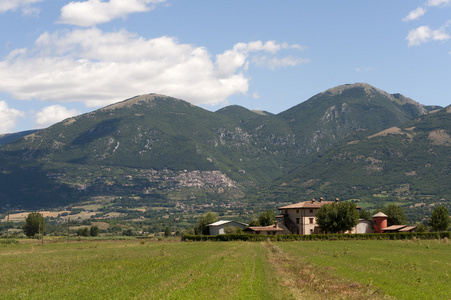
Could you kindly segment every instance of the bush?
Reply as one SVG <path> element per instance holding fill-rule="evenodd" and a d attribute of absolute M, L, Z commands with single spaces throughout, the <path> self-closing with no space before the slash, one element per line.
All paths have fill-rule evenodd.
<path fill-rule="evenodd" d="M 99 232 L 99 230 L 98 226 L 91 226 L 89 233 L 89 235 L 95 237 L 93 236 L 98 236 Z"/>
<path fill-rule="evenodd" d="M 85 228 L 79 228 L 77 231 L 77 236 L 82 237 L 80 236 L 87 237 L 89 236 L 89 231 L 88 227 L 83 227 Z"/>
<path fill-rule="evenodd" d="M 426 240 L 429 239 L 438 239 L 451 238 L 451 231 L 446 231 L 444 232 L 429 232 L 417 233 L 413 232 L 405 233 L 381 233 L 359 234 L 322 234 L 300 235 L 265 235 L 243 234 L 229 234 L 209 236 L 193 235 L 184 235 L 182 238 L 183 241 L 265 241 L 269 239 L 271 241 L 323 241 L 346 240 L 410 240 L 414 238 Z"/>

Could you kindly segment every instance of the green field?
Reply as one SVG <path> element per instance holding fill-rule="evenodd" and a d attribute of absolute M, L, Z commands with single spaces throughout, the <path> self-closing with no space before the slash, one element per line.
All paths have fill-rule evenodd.
<path fill-rule="evenodd" d="M 109 241 L 98 240 L 48 243 L 42 246 L 33 241 L 6 246 L 0 243 L 0 275 L 1 299 L 302 299 L 377 299 L 386 298 L 409 299 L 449 299 L 451 292 L 451 244 L 446 239 L 429 241 L 352 241 L 316 242 L 176 242 L 133 240 Z"/>

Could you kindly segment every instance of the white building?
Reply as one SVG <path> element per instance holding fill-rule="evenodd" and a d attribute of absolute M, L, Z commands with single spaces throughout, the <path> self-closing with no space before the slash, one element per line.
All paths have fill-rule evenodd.
<path fill-rule="evenodd" d="M 231 221 L 222 220 L 206 225 L 209 229 L 209 233 L 210 235 L 214 235 L 225 234 L 224 228 L 229 226 L 238 228 L 243 229 L 244 229 L 249 225 L 244 223 L 233 221 Z"/>

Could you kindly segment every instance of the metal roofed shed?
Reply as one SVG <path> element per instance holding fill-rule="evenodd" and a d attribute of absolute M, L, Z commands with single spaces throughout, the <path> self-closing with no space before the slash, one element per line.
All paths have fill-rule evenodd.
<path fill-rule="evenodd" d="M 241 222 L 233 221 L 222 220 L 206 225 L 209 229 L 209 233 L 210 235 L 214 235 L 225 234 L 225 230 L 224 229 L 229 226 L 238 228 L 243 229 L 247 228 L 248 224 L 246 224 Z"/>

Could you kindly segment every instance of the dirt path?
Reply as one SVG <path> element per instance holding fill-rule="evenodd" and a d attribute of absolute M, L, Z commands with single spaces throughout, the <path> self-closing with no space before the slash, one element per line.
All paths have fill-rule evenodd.
<path fill-rule="evenodd" d="M 278 246 L 268 241 L 261 244 L 268 249 L 267 261 L 273 265 L 282 286 L 288 288 L 293 299 L 391 299 L 380 291 L 368 286 L 338 278 L 329 273 L 330 269 L 322 267 L 310 265 L 301 259 L 292 257 L 283 252 Z"/>

